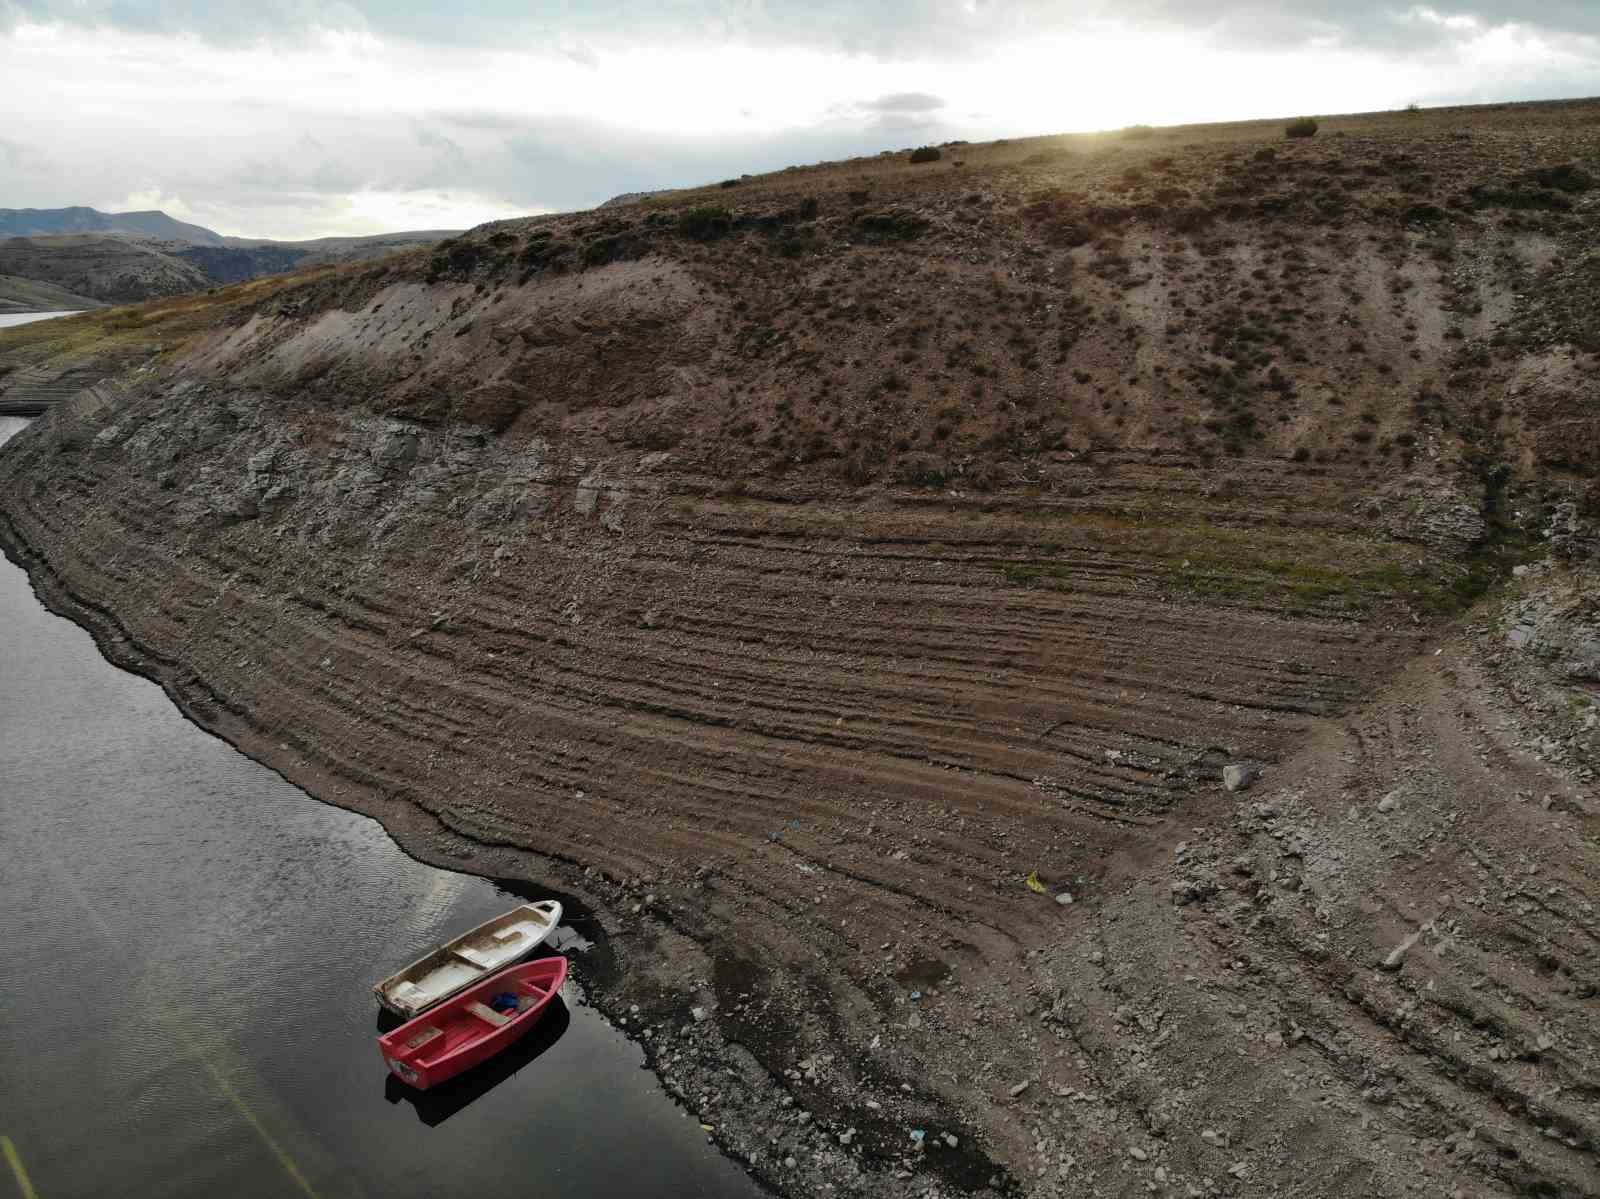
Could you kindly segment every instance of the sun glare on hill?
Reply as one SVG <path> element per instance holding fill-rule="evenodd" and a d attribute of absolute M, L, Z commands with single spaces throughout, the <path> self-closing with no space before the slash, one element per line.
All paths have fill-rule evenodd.
<path fill-rule="evenodd" d="M 495 199 L 466 192 L 434 191 L 387 191 L 369 190 L 349 195 L 337 220 L 339 227 L 354 233 L 372 233 L 396 229 L 462 229 L 495 220 L 536 215 L 547 209 L 519 208 Z"/>
<path fill-rule="evenodd" d="M 86 28 L 21 23 L 0 32 L 0 70 L 11 106 L 0 140 L 0 190 L 19 208 L 108 200 L 106 186 L 188 201 L 187 219 L 245 235 L 290 238 L 426 227 L 462 227 L 510 215 L 587 207 L 619 192 L 680 187 L 724 177 L 957 139 L 974 141 L 1117 128 L 1363 111 L 1590 91 L 1599 49 L 1593 37 L 1454 18 L 1411 7 L 1389 23 L 1431 51 L 1406 53 L 1351 36 L 1286 39 L 1269 29 L 1153 28 L 1085 17 L 1070 34 L 1058 21 L 990 37 L 905 37 L 890 54 L 850 39 L 713 36 L 651 40 L 620 29 L 576 43 L 509 39 L 475 45 L 423 44 L 383 32 L 306 31 L 303 37 L 239 42 L 96 24 Z"/>

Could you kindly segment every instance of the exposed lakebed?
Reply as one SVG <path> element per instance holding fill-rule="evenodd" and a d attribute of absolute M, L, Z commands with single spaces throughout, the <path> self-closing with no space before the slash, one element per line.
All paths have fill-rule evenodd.
<path fill-rule="evenodd" d="M 378 1020 L 369 984 L 443 938 L 511 906 L 518 898 L 476 877 L 430 868 L 402 854 L 373 820 L 321 804 L 185 721 L 157 686 L 109 666 L 84 630 L 43 610 L 19 568 L 0 560 L 0 1078 L 0 1133 L 10 1138 L 40 1195 L 446 1195 L 489 1192 L 543 1195 L 755 1195 L 756 1188 L 661 1091 L 638 1049 L 585 1004 L 576 987 L 521 1048 L 421 1100 L 387 1078 L 373 1042 Z M 0 444 L 25 423 L 0 419 Z"/>

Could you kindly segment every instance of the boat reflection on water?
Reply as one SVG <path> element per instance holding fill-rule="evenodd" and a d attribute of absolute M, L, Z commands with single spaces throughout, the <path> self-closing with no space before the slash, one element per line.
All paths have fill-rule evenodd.
<path fill-rule="evenodd" d="M 414 1107 L 419 1120 L 429 1127 L 436 1127 L 475 1102 L 534 1061 L 558 1042 L 569 1026 L 571 1017 L 565 1000 L 559 996 L 552 1001 L 537 1025 L 526 1035 L 492 1058 L 449 1081 L 425 1091 L 419 1091 L 404 1084 L 392 1074 L 385 1074 L 384 1098 L 391 1103 L 407 1102 Z M 389 1031 L 404 1022 L 386 1011 L 380 1011 L 378 1025 L 380 1033 Z"/>

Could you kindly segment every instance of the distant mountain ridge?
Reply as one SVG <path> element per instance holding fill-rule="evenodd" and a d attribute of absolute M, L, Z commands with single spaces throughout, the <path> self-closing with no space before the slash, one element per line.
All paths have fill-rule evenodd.
<path fill-rule="evenodd" d="M 200 290 L 306 266 L 374 257 L 452 236 L 454 230 L 415 231 L 356 237 L 327 237 L 296 242 L 225 236 L 201 226 L 179 221 L 160 211 L 105 213 L 85 205 L 52 209 L 0 209 L 0 302 L 0 311 L 36 311 L 45 293 L 23 285 L 31 281 L 90 303 L 124 303 Z M 61 294 L 51 293 L 53 302 L 61 301 Z"/>
<path fill-rule="evenodd" d="M 107 234 L 167 241 L 182 241 L 197 245 L 222 246 L 228 244 L 228 239 L 212 230 L 177 220 L 158 210 L 117 213 L 105 213 L 84 205 L 52 209 L 0 209 L 0 238 L 25 237 L 67 234 Z"/>

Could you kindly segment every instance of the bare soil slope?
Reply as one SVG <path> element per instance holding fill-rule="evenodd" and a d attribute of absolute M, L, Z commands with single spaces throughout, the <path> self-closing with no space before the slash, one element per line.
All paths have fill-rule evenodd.
<path fill-rule="evenodd" d="M 428 250 L 0 336 L 0 373 L 97 379 L 0 457 L 0 533 L 53 601 L 94 627 L 114 656 L 161 679 L 190 714 L 325 799 L 378 814 L 415 853 L 555 881 L 603 910 L 627 972 L 610 1000 L 716 1135 L 780 1189 L 875 1194 L 1016 1187 L 1030 1194 L 1596 1193 L 1595 705 L 1600 669 L 1592 568 L 1600 444 L 1595 281 L 1600 104 L 1332 119 L 1305 143 L 1263 124 L 947 148 L 933 164 L 886 158 L 804 169 L 586 214 L 491 225 Z M 1251 790 L 1223 791 L 1226 766 L 1262 773 Z"/>

